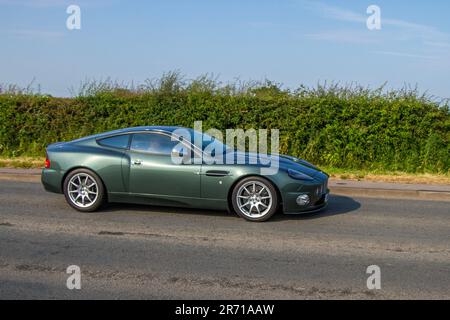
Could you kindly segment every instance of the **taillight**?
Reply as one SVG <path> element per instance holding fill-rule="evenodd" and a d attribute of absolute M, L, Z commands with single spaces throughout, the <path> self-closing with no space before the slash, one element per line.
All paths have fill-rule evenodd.
<path fill-rule="evenodd" d="M 50 168 L 50 163 L 51 165 L 49 158 L 48 160 L 48 156 L 46 156 L 45 163 L 45 168 L 48 168 L 46 169 Z"/>

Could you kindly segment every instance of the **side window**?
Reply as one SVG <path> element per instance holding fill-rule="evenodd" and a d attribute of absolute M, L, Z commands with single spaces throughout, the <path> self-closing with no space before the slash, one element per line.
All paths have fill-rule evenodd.
<path fill-rule="evenodd" d="M 170 155 L 172 150 L 178 143 L 177 141 L 171 141 L 171 137 L 164 135 L 160 134 L 148 133 L 144 133 L 140 134 L 133 134 L 130 150 L 137 151 L 141 151 L 158 154 L 166 155 Z"/>
<path fill-rule="evenodd" d="M 124 149 L 128 149 L 129 135 L 127 134 L 123 135 L 120 135 L 107 138 L 105 138 L 98 140 L 99 145 L 115 148 Z"/>

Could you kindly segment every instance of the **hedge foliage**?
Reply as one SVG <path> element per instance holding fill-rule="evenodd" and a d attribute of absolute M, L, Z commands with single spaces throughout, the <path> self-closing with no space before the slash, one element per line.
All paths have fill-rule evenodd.
<path fill-rule="evenodd" d="M 386 91 L 381 89 L 373 90 L 356 87 L 348 88 L 335 85 L 325 87 L 309 88 L 301 87 L 295 91 L 282 89 L 271 82 L 243 87 L 220 85 L 206 78 L 186 83 L 170 75 L 145 87 L 133 88 L 122 88 L 113 85 L 93 84 L 86 86 L 74 98 L 57 98 L 39 94 L 8 92 L 0 93 L 0 154 L 4 156 L 30 156 L 43 155 L 46 145 L 58 141 L 66 141 L 87 135 L 119 128 L 143 125 L 175 125 L 192 127 L 194 122 L 202 119 L 204 130 L 212 127 L 220 129 L 233 128 L 276 128 L 280 129 L 280 152 L 304 158 L 316 164 L 350 169 L 395 170 L 410 172 L 435 172 L 448 173 L 450 164 L 450 118 L 448 104 L 440 104 L 425 96 L 421 96 L 414 90 Z"/>

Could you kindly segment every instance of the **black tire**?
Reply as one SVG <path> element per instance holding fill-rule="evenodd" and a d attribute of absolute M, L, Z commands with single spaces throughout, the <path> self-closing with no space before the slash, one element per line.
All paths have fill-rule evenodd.
<path fill-rule="evenodd" d="M 81 168 L 71 171 L 64 180 L 63 189 L 66 200 L 70 206 L 79 211 L 84 212 L 92 212 L 98 210 L 106 200 L 105 189 L 102 181 L 96 173 L 88 169 Z M 81 200 L 77 200 L 81 203 L 73 200 L 79 195 L 83 198 L 83 202 L 86 206 L 82 206 Z M 77 188 L 75 185 L 79 182 L 82 187 Z M 87 183 L 82 183 L 84 178 Z M 74 183 L 70 183 L 72 179 L 74 179 Z M 77 190 L 81 190 L 81 188 L 85 188 L 81 191 L 75 191 Z M 93 196 L 94 191 L 97 195 Z M 87 188 L 89 185 L 93 185 L 89 188 Z M 87 180 L 86 177 L 90 177 Z M 82 192 L 83 195 L 79 194 Z M 92 183 L 95 182 L 95 185 Z"/>
<path fill-rule="evenodd" d="M 264 178 L 256 176 L 251 176 L 243 179 L 236 184 L 232 192 L 231 199 L 234 211 L 241 217 L 249 221 L 256 222 L 262 222 L 267 220 L 273 216 L 278 209 L 279 203 L 277 191 L 271 182 Z M 246 206 L 243 206 L 247 201 L 255 201 Z M 256 188 L 256 190 L 248 190 L 248 185 L 251 189 Z M 267 197 L 270 195 L 271 199 L 262 199 Z M 246 198 L 247 194 L 252 195 Z M 266 188 L 267 193 L 262 187 Z M 262 213 L 259 207 L 262 207 Z M 258 198 L 258 190 L 260 194 Z M 245 190 L 251 191 L 249 193 Z"/>

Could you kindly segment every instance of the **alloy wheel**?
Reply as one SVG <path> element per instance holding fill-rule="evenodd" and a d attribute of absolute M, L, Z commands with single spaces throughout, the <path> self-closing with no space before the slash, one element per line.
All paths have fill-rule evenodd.
<path fill-rule="evenodd" d="M 71 177 L 67 186 L 67 190 L 69 198 L 74 205 L 78 207 L 84 208 L 88 208 L 93 205 L 96 201 L 98 197 L 98 187 L 97 183 L 93 177 L 86 173 L 79 173 Z"/>
<path fill-rule="evenodd" d="M 271 209 L 272 205 L 273 198 L 272 194 L 267 185 L 259 181 L 249 181 L 241 186 L 238 191 L 236 197 L 237 197 L 236 201 L 239 209 L 241 213 L 248 217 L 253 218 L 259 218 L 264 216 Z"/>

